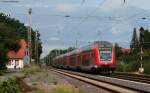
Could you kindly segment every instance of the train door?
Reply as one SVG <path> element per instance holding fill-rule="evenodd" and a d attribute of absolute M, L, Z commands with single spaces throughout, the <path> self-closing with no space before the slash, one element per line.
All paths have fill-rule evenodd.
<path fill-rule="evenodd" d="M 81 65 L 81 57 L 79 53 L 76 57 L 76 68 L 79 69 L 80 69 Z"/>
<path fill-rule="evenodd" d="M 66 58 L 67 60 L 66 56 L 62 58 L 64 59 L 62 60 L 63 62 L 63 68 L 67 67 L 66 66 Z"/>
<path fill-rule="evenodd" d="M 96 56 L 95 58 L 95 53 L 92 49 L 91 56 L 91 63 L 92 65 L 96 63 L 95 62 Z"/>
<path fill-rule="evenodd" d="M 69 69 L 70 67 L 70 58 L 71 57 L 67 56 L 66 68 Z"/>
<path fill-rule="evenodd" d="M 89 58 L 90 58 L 89 52 L 84 52 L 82 56 L 82 69 L 87 70 L 89 70 L 90 62 Z"/>

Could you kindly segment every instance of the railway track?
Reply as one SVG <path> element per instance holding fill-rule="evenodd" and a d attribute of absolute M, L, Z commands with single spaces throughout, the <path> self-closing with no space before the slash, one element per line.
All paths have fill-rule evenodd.
<path fill-rule="evenodd" d="M 110 83 L 112 82 L 105 81 L 95 78 L 89 76 L 89 74 L 85 74 L 87 75 L 75 72 L 68 71 L 64 70 L 52 69 L 51 70 L 57 73 L 62 74 L 68 76 L 72 78 L 74 78 L 87 83 L 93 85 L 107 90 L 112 92 L 119 93 L 145 93 L 145 91 L 136 89 L 133 89 L 128 87 L 122 86 L 116 84 Z"/>
<path fill-rule="evenodd" d="M 150 76 L 148 75 L 146 75 L 134 74 L 128 73 L 117 72 L 113 74 L 112 73 L 111 77 L 116 78 L 127 80 L 139 82 L 150 84 Z"/>

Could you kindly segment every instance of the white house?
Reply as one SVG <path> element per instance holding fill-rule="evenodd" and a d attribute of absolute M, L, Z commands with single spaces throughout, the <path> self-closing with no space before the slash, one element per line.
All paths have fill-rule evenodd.
<path fill-rule="evenodd" d="M 23 68 L 25 63 L 30 63 L 26 61 L 30 61 L 26 58 L 28 58 L 28 55 L 26 49 L 27 51 L 26 47 L 27 49 L 27 45 L 24 39 L 20 39 L 19 43 L 20 47 L 20 48 L 17 52 L 13 51 L 9 51 L 8 54 L 9 61 L 7 65 L 5 66 L 9 69 L 16 69 L 14 68 L 18 69 L 22 69 Z"/>

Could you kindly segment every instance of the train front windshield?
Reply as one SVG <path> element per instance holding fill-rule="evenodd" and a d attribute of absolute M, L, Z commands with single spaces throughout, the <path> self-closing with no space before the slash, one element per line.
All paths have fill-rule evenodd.
<path fill-rule="evenodd" d="M 112 57 L 112 53 L 111 49 L 100 49 L 100 61 L 111 61 Z"/>

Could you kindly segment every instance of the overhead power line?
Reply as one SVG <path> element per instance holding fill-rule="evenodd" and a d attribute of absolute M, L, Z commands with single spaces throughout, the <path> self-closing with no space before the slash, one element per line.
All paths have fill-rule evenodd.
<path fill-rule="evenodd" d="M 85 17 L 78 23 L 80 24 L 75 25 L 71 30 L 71 31 L 76 28 L 78 28 L 82 23 L 83 25 L 83 21 L 84 23 L 90 16 L 96 12 L 99 8 L 105 1 L 106 0 L 103 0 L 96 8 Z"/>

